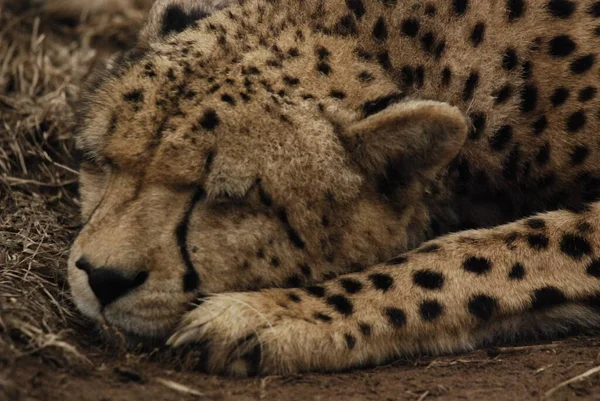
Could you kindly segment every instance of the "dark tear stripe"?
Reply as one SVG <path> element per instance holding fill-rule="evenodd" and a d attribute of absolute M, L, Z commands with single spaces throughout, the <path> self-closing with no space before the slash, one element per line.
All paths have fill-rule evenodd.
<path fill-rule="evenodd" d="M 290 240 L 295 247 L 301 249 L 305 249 L 305 243 L 298 233 L 289 222 L 286 211 L 282 207 L 278 211 L 278 216 L 283 225 L 285 226 L 287 234 Z"/>
<path fill-rule="evenodd" d="M 196 270 L 195 269 L 191 259 L 187 245 L 188 228 L 191 215 L 197 203 L 206 198 L 206 193 L 203 188 L 199 188 L 194 195 L 189 205 L 181 222 L 177 227 L 175 232 L 182 259 L 186 268 L 183 278 L 183 284 L 184 292 L 188 292 L 197 290 L 200 284 L 200 279 Z"/>

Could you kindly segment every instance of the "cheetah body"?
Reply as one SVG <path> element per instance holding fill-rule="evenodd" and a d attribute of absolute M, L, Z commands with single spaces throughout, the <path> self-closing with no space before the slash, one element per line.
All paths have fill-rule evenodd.
<path fill-rule="evenodd" d="M 558 333 L 572 326 L 599 326 L 600 263 L 598 259 L 600 204 L 594 203 L 600 194 L 600 97 L 597 93 L 600 75 L 600 2 L 559 0 L 453 1 L 338 0 L 214 2 L 167 0 L 154 5 L 137 46 L 94 82 L 82 104 L 78 144 L 85 156 L 82 166 L 82 208 L 85 224 L 72 249 L 68 276 L 76 303 L 85 315 L 104 321 L 131 336 L 167 340 L 171 346 L 194 344 L 205 351 L 201 362 L 211 371 L 241 374 L 330 370 L 381 362 L 403 353 L 461 351 L 500 337 Z M 190 310 L 190 302 L 204 301 Z"/>

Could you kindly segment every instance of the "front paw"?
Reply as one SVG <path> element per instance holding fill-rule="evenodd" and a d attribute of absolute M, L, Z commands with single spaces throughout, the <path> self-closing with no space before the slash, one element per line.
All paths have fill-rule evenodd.
<path fill-rule="evenodd" d="M 321 299 L 307 295 L 299 290 L 270 290 L 254 293 L 231 293 L 221 294 L 205 299 L 203 303 L 185 316 L 180 327 L 168 341 L 168 345 L 175 347 L 198 345 L 205 348 L 203 365 L 211 372 L 242 376 L 260 374 L 290 374 L 310 370 L 329 370 L 342 368 L 354 359 L 352 354 L 357 342 L 356 338 L 342 330 L 349 318 L 331 311 Z"/>

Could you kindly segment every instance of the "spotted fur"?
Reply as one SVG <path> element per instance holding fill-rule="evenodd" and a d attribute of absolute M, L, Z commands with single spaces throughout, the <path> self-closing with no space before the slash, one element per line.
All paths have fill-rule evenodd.
<path fill-rule="evenodd" d="M 574 326 L 600 327 L 600 284 L 600 218 L 599 95 L 600 2 L 589 0 L 418 1 L 344 0 L 252 0 L 214 4 L 179 0 L 158 1 L 151 11 L 137 47 L 115 63 L 89 91 L 81 107 L 77 142 L 84 155 L 81 174 L 83 228 L 72 247 L 68 277 L 76 304 L 83 313 L 138 338 L 167 339 L 170 346 L 194 345 L 204 350 L 202 362 L 209 371 L 233 374 L 287 374 L 311 370 L 334 370 L 379 363 L 405 353 L 461 352 L 493 340 L 562 332 Z"/>

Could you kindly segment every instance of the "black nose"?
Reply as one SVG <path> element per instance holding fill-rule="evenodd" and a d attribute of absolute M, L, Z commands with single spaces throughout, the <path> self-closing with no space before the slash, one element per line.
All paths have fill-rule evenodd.
<path fill-rule="evenodd" d="M 95 269 L 85 258 L 81 258 L 76 262 L 76 266 L 88 274 L 88 280 L 90 287 L 102 306 L 106 306 L 131 290 L 143 284 L 148 277 L 148 273 L 144 271 L 138 273 L 132 277 L 128 277 L 120 271 L 114 268 L 99 268 Z"/>

